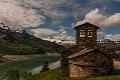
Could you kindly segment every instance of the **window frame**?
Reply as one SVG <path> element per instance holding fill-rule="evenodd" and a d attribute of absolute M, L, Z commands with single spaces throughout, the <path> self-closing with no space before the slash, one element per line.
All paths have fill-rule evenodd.
<path fill-rule="evenodd" d="M 85 30 L 80 30 L 80 37 L 85 37 Z"/>
<path fill-rule="evenodd" d="M 93 31 L 92 30 L 88 30 L 87 36 L 89 37 L 93 37 Z"/>

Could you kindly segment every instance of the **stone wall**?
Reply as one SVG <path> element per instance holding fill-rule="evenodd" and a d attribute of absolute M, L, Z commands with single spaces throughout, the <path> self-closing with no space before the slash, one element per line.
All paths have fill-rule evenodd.
<path fill-rule="evenodd" d="M 72 77 L 82 77 L 89 76 L 95 74 L 101 73 L 108 72 L 111 70 L 113 70 L 113 61 L 100 53 L 96 52 L 94 52 L 96 53 L 92 52 L 86 55 L 80 56 L 70 60 L 72 61 L 81 65 L 83 65 L 81 66 L 77 66 L 74 64 L 70 63 L 69 66 L 69 76 Z M 92 65 L 90 66 L 83 66 L 84 65 Z"/>
<path fill-rule="evenodd" d="M 77 45 L 72 46 L 71 48 L 69 48 L 62 52 L 61 57 L 61 68 L 60 66 L 61 71 L 60 69 L 61 76 L 65 77 L 69 75 L 69 66 L 68 68 L 69 64 L 68 66 L 68 61 L 67 57 L 79 51 L 84 49 L 86 47 L 82 46 L 84 47 Z"/>
<path fill-rule="evenodd" d="M 92 26 L 93 25 L 86 24 L 82 26 L 76 28 L 76 44 L 85 45 L 83 46 L 90 47 L 88 46 L 92 47 L 90 46 L 95 46 L 97 42 L 97 28 Z M 84 30 L 85 32 L 85 37 L 80 37 L 80 30 Z M 88 30 L 92 30 L 92 37 L 88 37 Z"/>

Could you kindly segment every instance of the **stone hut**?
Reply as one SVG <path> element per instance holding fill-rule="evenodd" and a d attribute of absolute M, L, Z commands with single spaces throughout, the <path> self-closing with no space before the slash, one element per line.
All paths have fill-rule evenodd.
<path fill-rule="evenodd" d="M 80 25 L 73 28 L 76 30 L 76 45 L 73 46 L 61 52 L 62 53 L 61 56 L 61 75 L 65 77 L 84 77 L 97 74 L 100 73 L 109 72 L 113 70 L 114 70 L 113 63 L 112 55 L 111 55 L 109 51 L 100 47 L 97 43 L 97 30 L 100 28 L 96 26 L 87 22 L 85 23 Z"/>

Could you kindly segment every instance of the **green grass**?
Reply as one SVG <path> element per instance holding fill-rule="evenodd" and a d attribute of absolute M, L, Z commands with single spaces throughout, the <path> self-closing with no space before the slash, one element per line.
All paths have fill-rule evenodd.
<path fill-rule="evenodd" d="M 60 77 L 60 76 L 59 72 L 60 73 L 59 69 L 55 69 L 51 70 L 44 72 L 31 76 L 30 76 L 26 79 L 24 80 L 120 80 L 120 73 L 119 75 L 120 71 L 117 72 L 117 70 L 115 73 L 111 73 L 111 76 L 110 74 L 108 75 L 105 74 L 105 75 L 94 76 L 86 78 L 72 78 L 64 77 Z"/>
<path fill-rule="evenodd" d="M 23 71 L 29 71 L 33 69 L 38 66 L 42 65 L 46 59 L 49 63 L 50 63 L 54 62 L 60 59 L 58 58 L 60 57 L 56 57 L 50 56 L 48 57 L 43 57 L 39 59 L 26 60 L 22 61 L 16 61 L 6 64 L 0 66 L 0 76 L 4 74 L 6 70 L 10 67 L 15 67 L 20 70 Z"/>

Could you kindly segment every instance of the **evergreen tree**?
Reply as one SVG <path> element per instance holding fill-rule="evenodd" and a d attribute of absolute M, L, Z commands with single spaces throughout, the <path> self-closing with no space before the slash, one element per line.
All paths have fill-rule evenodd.
<path fill-rule="evenodd" d="M 45 61 L 43 65 L 43 67 L 41 71 L 42 72 L 48 71 L 49 69 L 48 65 L 49 67 L 48 62 L 49 61 Z"/>
<path fill-rule="evenodd" d="M 19 71 L 17 68 L 13 67 L 9 68 L 6 72 L 5 76 L 5 80 L 20 80 L 20 76 Z"/>

